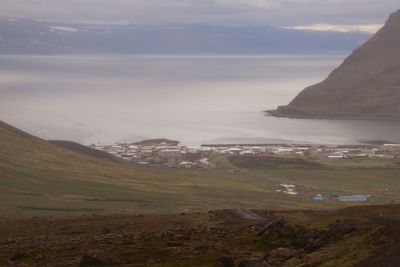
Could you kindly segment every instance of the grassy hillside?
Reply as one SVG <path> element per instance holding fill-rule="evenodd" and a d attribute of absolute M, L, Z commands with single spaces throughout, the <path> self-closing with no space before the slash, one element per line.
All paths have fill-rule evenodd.
<path fill-rule="evenodd" d="M 2 214 L 11 215 L 33 215 L 42 214 L 65 215 L 88 213 L 116 213 L 128 211 L 137 212 L 160 212 L 164 213 L 188 211 L 202 211 L 213 209 L 239 207 L 267 207 L 292 208 L 298 206 L 299 199 L 288 199 L 284 196 L 273 194 L 276 187 L 274 182 L 251 175 L 235 174 L 222 170 L 209 171 L 187 170 L 174 170 L 170 171 L 145 168 L 103 160 L 74 152 L 51 144 L 43 140 L 33 137 L 6 124 L 1 122 L 0 127 L 0 210 Z M 321 205 L 304 198 L 300 207 L 317 207 Z"/>
<path fill-rule="evenodd" d="M 303 161 L 277 162 L 245 162 L 243 166 L 235 166 L 225 158 L 215 159 L 220 167 L 214 170 L 170 170 L 147 168 L 101 159 L 60 147 L 22 132 L 4 123 L 0 123 L 0 216 L 19 216 L 48 215 L 67 216 L 83 214 L 101 214 L 133 212 L 138 213 L 169 213 L 203 211 L 229 208 L 280 209 L 324 209 L 341 207 L 355 203 L 343 203 L 332 200 L 321 202 L 312 201 L 311 197 L 313 192 L 327 194 L 339 193 L 346 194 L 372 194 L 369 204 L 380 204 L 400 201 L 400 168 L 392 162 L 356 163 L 337 163 L 337 166 L 323 162 L 314 163 L 306 168 L 302 167 Z M 291 196 L 275 191 L 280 188 L 279 183 L 294 182 L 301 191 L 301 195 Z"/>
<path fill-rule="evenodd" d="M 90 148 L 90 147 L 82 145 L 81 144 L 69 141 L 51 140 L 49 143 L 72 151 L 92 157 L 100 159 L 105 160 L 116 162 L 120 162 L 122 161 L 106 152 Z"/>

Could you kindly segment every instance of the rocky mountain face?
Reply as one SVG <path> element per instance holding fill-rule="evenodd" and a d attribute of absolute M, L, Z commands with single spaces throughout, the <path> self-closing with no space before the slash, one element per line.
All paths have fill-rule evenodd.
<path fill-rule="evenodd" d="M 274 116 L 283 117 L 312 118 L 340 118 L 373 119 L 400 119 L 400 10 L 390 16 L 384 27 L 380 30 L 368 41 L 356 50 L 344 61 L 342 65 L 333 71 L 326 80 L 305 89 L 287 106 L 281 106 L 276 110 L 268 112 Z"/>

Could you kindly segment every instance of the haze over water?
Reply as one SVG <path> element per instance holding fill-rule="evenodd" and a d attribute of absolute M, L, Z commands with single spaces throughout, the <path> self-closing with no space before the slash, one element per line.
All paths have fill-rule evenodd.
<path fill-rule="evenodd" d="M 299 120 L 265 117 L 262 112 L 290 102 L 302 89 L 325 78 L 331 70 L 339 65 L 346 55 L 342 54 L 324 55 L 227 56 L 4 56 L 0 56 L 0 119 L 43 138 L 71 140 L 86 144 L 95 143 L 111 143 L 123 141 L 136 141 L 148 138 L 167 138 L 180 140 L 183 144 L 196 145 L 204 143 L 259 143 L 279 142 L 344 143 L 357 143 L 361 141 L 378 140 L 400 142 L 400 123 L 388 121 Z"/>

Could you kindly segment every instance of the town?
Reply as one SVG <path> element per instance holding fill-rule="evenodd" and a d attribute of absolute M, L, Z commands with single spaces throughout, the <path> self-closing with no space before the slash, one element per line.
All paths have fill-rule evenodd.
<path fill-rule="evenodd" d="M 400 157 L 400 144 L 360 145 L 330 145 L 308 144 L 205 144 L 198 147 L 192 147 L 181 145 L 179 141 L 164 139 L 152 139 L 134 143 L 123 143 L 112 145 L 91 145 L 91 148 L 103 151 L 128 162 L 145 166 L 168 168 L 185 168 L 212 169 L 218 167 L 215 159 L 219 157 L 253 158 L 257 159 L 261 158 L 302 159 L 300 158 L 330 161 L 371 160 L 390 160 Z M 312 189 L 302 187 L 295 184 L 281 183 L 275 191 L 278 193 L 295 196 L 298 195 L 308 195 L 315 201 L 319 201 L 334 200 L 342 202 L 368 202 L 371 196 L 362 194 L 354 195 L 337 195 L 333 194 L 328 196 L 323 195 Z"/>
<path fill-rule="evenodd" d="M 227 155 L 269 157 L 301 158 L 305 157 L 324 158 L 332 160 L 342 160 L 355 158 L 362 159 L 374 158 L 379 159 L 393 159 L 400 155 L 400 144 L 364 145 L 329 145 L 307 144 L 211 144 L 209 145 L 205 144 L 198 147 L 192 147 L 181 145 L 179 141 L 164 139 L 152 139 L 134 143 L 122 143 L 111 145 L 100 145 L 92 144 L 91 148 L 106 152 L 118 158 L 134 163 L 142 165 L 156 166 L 168 168 L 213 168 L 217 166 L 209 159 L 219 155 Z"/>

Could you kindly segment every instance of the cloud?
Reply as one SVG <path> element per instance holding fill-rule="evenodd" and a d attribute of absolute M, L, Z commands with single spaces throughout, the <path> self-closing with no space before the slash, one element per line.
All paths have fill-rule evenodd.
<path fill-rule="evenodd" d="M 399 0 L 327 0 L 323 1 L 319 0 L 1 0 L 0 16 L 7 17 L 19 17 L 42 18 L 57 20 L 96 21 L 106 21 L 110 22 L 121 21 L 128 21 L 140 24 L 206 24 L 229 25 L 290 26 L 322 24 L 335 25 L 355 25 L 382 24 L 389 14 L 400 8 Z"/>
<path fill-rule="evenodd" d="M 347 25 L 319 24 L 312 24 L 310 25 L 303 25 L 287 27 L 283 27 L 283 28 L 290 29 L 301 30 L 320 31 L 341 32 L 362 32 L 375 33 L 384 25 L 382 24 L 376 24 L 354 25 Z"/>

